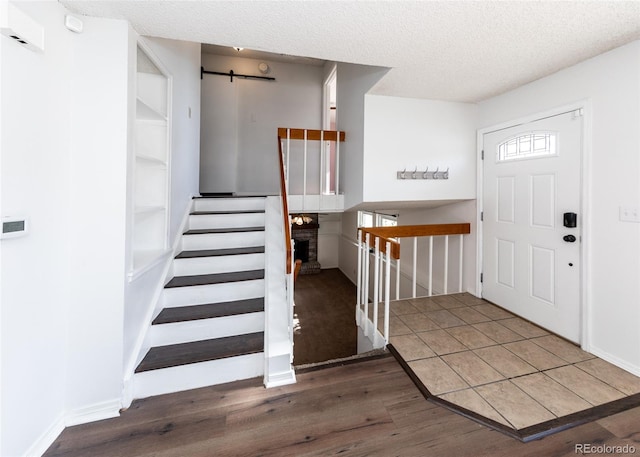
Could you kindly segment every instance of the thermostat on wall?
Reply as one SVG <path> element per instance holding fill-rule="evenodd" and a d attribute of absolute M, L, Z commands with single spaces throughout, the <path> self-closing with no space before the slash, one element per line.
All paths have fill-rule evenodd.
<path fill-rule="evenodd" d="M 2 230 L 0 234 L 1 239 L 18 237 L 26 235 L 28 230 L 28 222 L 26 218 L 22 217 L 2 217 Z"/>

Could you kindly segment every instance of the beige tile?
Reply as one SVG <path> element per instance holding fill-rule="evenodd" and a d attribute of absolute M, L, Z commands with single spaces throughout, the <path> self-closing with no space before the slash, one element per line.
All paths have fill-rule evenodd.
<path fill-rule="evenodd" d="M 555 335 L 548 335 L 543 337 L 531 339 L 531 341 L 557 356 L 568 362 L 573 363 L 592 359 L 596 356 L 584 351 L 577 346 Z"/>
<path fill-rule="evenodd" d="M 475 350 L 473 352 L 481 358 L 504 376 L 510 378 L 532 373 L 536 372 L 538 370 L 511 352 L 500 346 L 494 346 Z"/>
<path fill-rule="evenodd" d="M 531 323 L 519 318 L 513 318 L 509 319 L 500 320 L 500 324 L 521 335 L 526 338 L 533 338 L 548 335 L 549 333 L 545 330 Z"/>
<path fill-rule="evenodd" d="M 464 307 L 460 308 L 455 308 L 450 310 L 450 312 L 467 323 L 467 324 L 471 324 L 490 321 L 492 320 L 490 318 L 480 313 L 469 307 Z"/>
<path fill-rule="evenodd" d="M 525 361 L 539 370 L 545 370 L 565 365 L 567 364 L 567 362 L 550 353 L 544 349 L 527 340 L 505 344 L 504 347 Z"/>
<path fill-rule="evenodd" d="M 390 303 L 390 307 L 391 313 L 400 316 L 406 314 L 417 313 L 420 311 L 416 307 L 412 305 L 410 301 L 406 300 L 402 300 L 400 301 L 395 301 Z"/>
<path fill-rule="evenodd" d="M 465 346 L 445 331 L 443 330 L 433 330 L 435 331 L 422 332 L 417 334 L 436 354 L 441 355 L 468 350 Z"/>
<path fill-rule="evenodd" d="M 493 321 L 483 323 L 473 324 L 473 327 L 480 331 L 492 339 L 501 344 L 522 340 L 525 338 L 520 335 L 505 327 L 498 322 Z"/>
<path fill-rule="evenodd" d="M 441 295 L 432 297 L 434 301 L 442 307 L 442 308 L 447 309 L 458 308 L 466 306 L 466 305 L 450 295 Z"/>
<path fill-rule="evenodd" d="M 536 373 L 514 379 L 511 381 L 525 392 L 558 417 L 570 414 L 587 409 L 592 407 L 592 405 L 543 373 Z"/>
<path fill-rule="evenodd" d="M 640 393 L 640 378 L 610 363 L 598 358 L 578 363 L 575 366 L 613 387 L 627 395 L 631 395 Z"/>
<path fill-rule="evenodd" d="M 511 382 L 507 380 L 474 388 L 485 400 L 504 417 L 517 429 L 521 429 L 539 423 L 554 419 L 554 415 Z"/>
<path fill-rule="evenodd" d="M 624 397 L 623 393 L 578 368 L 574 366 L 566 366 L 544 372 L 550 377 L 556 381 L 594 405 L 599 405 Z"/>
<path fill-rule="evenodd" d="M 409 361 L 437 356 L 434 352 L 430 349 L 424 341 L 414 334 L 406 335 L 394 336 L 390 337 L 390 342 L 397 350 L 405 361 Z"/>
<path fill-rule="evenodd" d="M 413 314 L 406 314 L 399 317 L 409 328 L 415 332 L 420 332 L 439 329 L 439 326 L 437 325 L 430 319 L 424 314 L 420 313 Z"/>
<path fill-rule="evenodd" d="M 501 308 L 497 306 L 487 303 L 478 305 L 472 306 L 473 309 L 481 313 L 494 320 L 511 318 L 515 316 L 512 314 Z"/>
<path fill-rule="evenodd" d="M 390 316 L 389 323 L 389 335 L 394 336 L 403 335 L 413 333 L 411 329 L 405 325 L 403 321 L 397 316 Z"/>
<path fill-rule="evenodd" d="M 459 294 L 452 294 L 453 297 L 460 301 L 464 304 L 468 306 L 471 306 L 488 303 L 482 299 L 474 296 L 468 293 L 461 293 Z"/>
<path fill-rule="evenodd" d="M 498 344 L 497 343 L 482 333 L 471 326 L 465 326 L 455 327 L 447 329 L 447 332 L 470 349 L 475 349 L 490 346 Z"/>
<path fill-rule="evenodd" d="M 471 386 L 477 386 L 494 382 L 505 379 L 504 377 L 471 351 L 466 351 L 442 356 L 442 359 L 455 371 Z"/>
<path fill-rule="evenodd" d="M 512 425 L 494 409 L 477 393 L 472 389 L 466 389 L 452 392 L 439 396 L 443 399 L 468 410 L 512 428 Z"/>
<path fill-rule="evenodd" d="M 440 359 L 436 358 L 423 359 L 414 361 L 408 363 L 409 366 L 420 380 L 434 396 L 457 390 L 464 389 L 469 387 L 465 381 Z"/>
<path fill-rule="evenodd" d="M 408 300 L 421 312 L 428 312 L 442 310 L 443 308 L 435 302 L 433 298 L 429 297 L 423 297 L 419 298 L 410 299 Z"/>
<path fill-rule="evenodd" d="M 467 325 L 464 321 L 460 319 L 447 310 L 441 310 L 439 311 L 427 312 L 426 315 L 439 326 L 443 328 L 456 327 L 454 326 Z"/>

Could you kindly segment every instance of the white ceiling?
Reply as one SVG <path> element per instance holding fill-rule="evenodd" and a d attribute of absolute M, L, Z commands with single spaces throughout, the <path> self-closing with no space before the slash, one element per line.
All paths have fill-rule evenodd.
<path fill-rule="evenodd" d="M 519 86 L 621 45 L 640 38 L 640 1 L 292 1 L 166 1 L 58 0 L 73 12 L 94 16 L 127 19 L 140 34 L 226 46 L 238 46 L 253 50 L 392 68 L 370 92 L 378 94 L 469 102 L 477 102 Z"/>

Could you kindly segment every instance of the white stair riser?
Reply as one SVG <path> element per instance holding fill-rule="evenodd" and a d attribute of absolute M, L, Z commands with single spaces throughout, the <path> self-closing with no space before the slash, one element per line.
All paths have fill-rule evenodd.
<path fill-rule="evenodd" d="M 182 250 L 196 250 L 217 249 L 236 248 L 243 247 L 264 246 L 265 240 L 265 236 L 264 231 L 254 231 L 256 232 L 222 233 L 208 234 L 186 235 L 182 235 Z"/>
<path fill-rule="evenodd" d="M 228 214 L 215 214 L 193 215 L 189 215 L 189 229 L 207 229 L 224 228 L 247 227 L 253 227 L 264 226 L 265 216 L 264 218 L 264 213 L 242 213 L 238 214 L 230 213 Z"/>
<path fill-rule="evenodd" d="M 195 199 L 194 204 L 194 211 L 229 211 L 252 210 L 264 210 L 265 206 L 265 198 L 211 198 L 209 199 Z"/>
<path fill-rule="evenodd" d="M 166 324 L 152 325 L 150 332 L 150 340 L 152 346 L 160 346 L 204 340 L 265 331 L 264 330 L 265 316 L 264 312 L 256 312 L 237 315 L 191 321 Z"/>
<path fill-rule="evenodd" d="M 264 297 L 265 291 L 265 283 L 263 279 L 197 286 L 180 287 L 163 289 L 163 303 L 164 307 L 175 307 L 211 303 L 216 303 L 254 298 Z"/>
<path fill-rule="evenodd" d="M 264 353 L 257 353 L 234 357 L 155 370 L 138 373 L 134 374 L 133 398 L 144 398 L 152 396 L 181 391 L 261 376 L 264 374 Z"/>
<path fill-rule="evenodd" d="M 214 274 L 228 272 L 234 272 L 263 269 L 265 264 L 264 259 L 265 257 L 263 253 L 257 253 L 255 254 L 231 255 L 223 256 L 174 259 L 173 266 L 173 272 L 174 276 L 186 276 L 193 275 Z"/>

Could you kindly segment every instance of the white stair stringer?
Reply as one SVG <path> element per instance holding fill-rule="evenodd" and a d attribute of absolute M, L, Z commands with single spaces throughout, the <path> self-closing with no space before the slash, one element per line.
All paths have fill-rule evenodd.
<path fill-rule="evenodd" d="M 258 377 L 264 375 L 264 353 L 254 353 L 240 356 L 178 366 L 143 372 L 135 374 L 134 391 L 134 398 L 141 398 L 214 385 L 244 379 Z"/>

